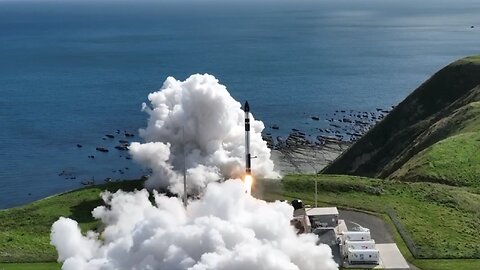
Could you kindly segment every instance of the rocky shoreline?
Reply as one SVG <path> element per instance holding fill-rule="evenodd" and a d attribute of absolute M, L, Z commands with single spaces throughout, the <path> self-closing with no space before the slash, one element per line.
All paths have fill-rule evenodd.
<path fill-rule="evenodd" d="M 384 119 L 391 109 L 378 108 L 372 112 L 348 110 L 337 110 L 331 115 L 327 114 L 323 117 L 315 116 L 310 117 L 311 121 L 324 121 L 321 127 L 311 128 L 307 131 L 300 130 L 299 128 L 292 128 L 287 137 L 281 136 L 274 136 L 273 133 L 278 133 L 282 130 L 278 124 L 274 124 L 267 128 L 262 138 L 267 142 L 268 147 L 272 149 L 272 158 L 276 167 L 282 174 L 295 173 L 318 173 L 326 166 L 346 150 L 377 123 Z"/>
<path fill-rule="evenodd" d="M 372 112 L 349 110 L 337 110 L 332 113 L 321 116 L 304 114 L 309 124 L 309 128 L 287 128 L 274 123 L 265 129 L 262 137 L 272 151 L 272 157 L 276 168 L 281 174 L 296 173 L 317 173 L 334 160 L 372 127 L 381 120 L 389 113 L 390 109 L 378 108 Z M 136 135 L 132 132 L 119 129 L 102 137 L 103 143 L 93 149 L 107 155 L 113 148 L 119 151 L 113 151 L 120 158 L 131 159 L 130 154 L 121 152 L 128 150 L 131 138 Z M 69 180 L 77 180 L 77 175 L 73 172 L 64 170 L 57 175 Z M 79 182 L 84 185 L 90 185 L 95 182 L 94 177 Z M 130 168 L 124 167 L 111 172 L 122 175 Z M 94 160 L 96 156 L 89 152 L 88 158 Z M 82 149 L 84 145 L 77 143 L 75 148 Z M 108 177 L 103 180 L 108 183 L 112 178 Z"/>
<path fill-rule="evenodd" d="M 350 147 L 351 143 L 327 143 L 324 145 L 301 145 L 272 149 L 271 157 L 275 165 L 275 169 L 279 171 L 283 175 L 297 173 L 318 173 L 326 166 L 335 159 L 343 152 Z"/>

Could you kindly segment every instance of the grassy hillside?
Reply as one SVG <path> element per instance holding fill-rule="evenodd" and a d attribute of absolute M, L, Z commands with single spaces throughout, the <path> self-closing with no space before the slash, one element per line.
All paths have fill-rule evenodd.
<path fill-rule="evenodd" d="M 387 117 L 373 128 L 348 150 L 323 171 L 327 173 L 337 173 L 386 178 L 390 176 L 395 178 L 395 172 L 403 167 L 402 175 L 417 165 L 412 161 L 408 167 L 404 167 L 409 160 L 434 144 L 438 142 L 460 133 L 476 131 L 480 126 L 478 101 L 480 101 L 480 56 L 463 58 L 451 64 L 441 70 L 424 83 L 395 108 Z M 467 182 L 461 179 L 449 179 L 449 183 L 480 185 L 480 180 Z M 414 180 L 415 171 L 410 171 L 408 180 L 436 181 L 440 179 L 423 178 L 425 174 Z M 469 170 L 468 166 L 460 169 Z M 472 143 L 468 145 L 476 145 Z"/>
<path fill-rule="evenodd" d="M 142 186 L 142 181 L 127 181 L 125 182 L 116 182 L 94 187 L 85 188 L 51 197 L 20 207 L 0 211 L 0 262 L 41 262 L 56 261 L 57 257 L 54 247 L 50 245 L 50 229 L 52 224 L 61 216 L 73 218 L 78 221 L 83 231 L 95 229 L 99 226 L 98 222 L 92 218 L 91 211 L 103 202 L 99 196 L 103 190 L 115 191 L 119 189 L 128 190 L 140 189 Z"/>
<path fill-rule="evenodd" d="M 405 181 L 425 181 L 443 183 L 451 185 L 469 186 L 474 185 L 478 186 L 480 183 L 479 174 L 480 176 L 480 157 L 479 153 L 480 145 L 480 132 L 470 132 L 450 137 L 434 144 L 416 155 L 412 158 L 391 176 L 392 179 L 401 179 Z"/>

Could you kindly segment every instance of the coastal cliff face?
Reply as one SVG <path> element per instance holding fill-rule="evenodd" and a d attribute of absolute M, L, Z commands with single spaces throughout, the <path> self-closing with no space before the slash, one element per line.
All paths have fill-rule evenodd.
<path fill-rule="evenodd" d="M 449 152 L 442 148 L 453 146 L 452 142 L 448 143 L 442 142 L 460 134 L 476 132 L 480 126 L 480 105 L 476 102 L 480 100 L 480 56 L 472 56 L 457 61 L 440 70 L 413 92 L 403 101 L 382 121 L 373 128 L 331 164 L 323 170 L 323 173 L 338 174 L 346 174 L 385 178 L 397 178 L 402 180 L 444 182 L 456 185 L 462 183 L 480 185 L 480 180 L 475 183 L 470 183 L 472 179 L 454 179 L 450 179 L 458 177 L 439 172 L 435 167 L 441 163 L 447 167 L 455 165 L 455 152 Z M 456 164 L 456 166 L 466 166 L 462 170 L 474 170 L 474 156 L 465 156 L 465 164 Z M 440 163 L 435 164 L 432 160 L 439 159 L 438 155 L 431 151 L 435 145 L 436 152 L 445 154 Z M 465 152 L 471 152 L 476 144 L 472 143 L 464 143 Z M 436 144 L 441 142 L 440 150 Z"/>

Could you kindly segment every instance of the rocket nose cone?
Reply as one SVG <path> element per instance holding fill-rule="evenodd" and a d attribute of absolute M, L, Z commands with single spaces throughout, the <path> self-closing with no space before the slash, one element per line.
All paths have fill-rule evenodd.
<path fill-rule="evenodd" d="M 244 110 L 245 112 L 249 112 L 250 110 L 249 105 L 247 100 L 244 105 Z"/>

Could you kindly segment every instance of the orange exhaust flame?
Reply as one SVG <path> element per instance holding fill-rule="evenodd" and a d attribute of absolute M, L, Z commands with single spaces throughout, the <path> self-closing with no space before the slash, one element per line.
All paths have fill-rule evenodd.
<path fill-rule="evenodd" d="M 245 174 L 244 181 L 245 186 L 246 190 L 246 193 L 250 195 L 251 195 L 251 190 L 253 183 L 254 180 L 252 176 L 248 174 L 246 176 Z"/>

